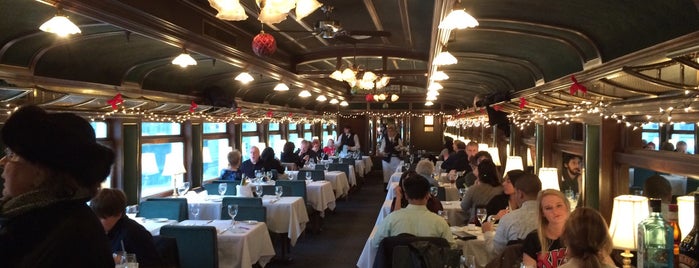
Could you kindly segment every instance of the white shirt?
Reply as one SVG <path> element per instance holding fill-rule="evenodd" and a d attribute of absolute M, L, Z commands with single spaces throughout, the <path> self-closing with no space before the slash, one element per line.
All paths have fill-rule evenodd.
<path fill-rule="evenodd" d="M 385 237 L 394 236 L 403 233 L 408 233 L 416 236 L 427 237 L 441 237 L 446 239 L 451 244 L 455 244 L 454 239 L 447 222 L 443 218 L 428 210 L 425 205 L 415 205 L 409 204 L 407 207 L 391 213 L 381 222 L 371 242 L 374 248 L 378 248 L 379 244 Z"/>

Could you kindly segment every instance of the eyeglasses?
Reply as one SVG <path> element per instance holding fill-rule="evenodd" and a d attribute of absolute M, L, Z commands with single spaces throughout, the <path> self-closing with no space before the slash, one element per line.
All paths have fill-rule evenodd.
<path fill-rule="evenodd" d="M 12 162 L 16 162 L 20 160 L 20 156 L 14 152 L 9 148 L 5 148 L 4 151 L 5 156 L 3 157 L 7 160 Z"/>

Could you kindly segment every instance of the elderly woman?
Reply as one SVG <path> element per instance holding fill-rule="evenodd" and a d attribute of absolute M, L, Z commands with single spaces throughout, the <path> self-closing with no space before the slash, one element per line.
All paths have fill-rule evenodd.
<path fill-rule="evenodd" d="M 439 185 L 438 181 L 433 178 L 432 175 L 434 173 L 435 167 L 432 161 L 425 159 L 420 161 L 419 161 L 417 165 L 416 166 L 415 171 L 420 175 L 427 179 L 429 181 L 431 186 L 434 186 L 439 187 Z"/>
<path fill-rule="evenodd" d="M 221 172 L 220 179 L 223 180 L 239 181 L 242 180 L 242 171 L 240 170 L 242 155 L 240 151 L 234 148 L 227 156 L 228 164 L 229 162 L 228 168 L 222 170 Z"/>
<path fill-rule="evenodd" d="M 3 171 L 4 184 L 3 195 L 0 205 L 0 261 L 3 267 L 114 267 L 109 241 L 99 220 L 86 204 L 96 193 L 100 184 L 109 174 L 115 157 L 112 151 L 96 142 L 94 130 L 87 121 L 77 115 L 66 113 L 48 113 L 36 106 L 26 106 L 15 111 L 5 123 L 1 131 L 3 143 L 7 146 L 4 157 L 0 161 Z"/>

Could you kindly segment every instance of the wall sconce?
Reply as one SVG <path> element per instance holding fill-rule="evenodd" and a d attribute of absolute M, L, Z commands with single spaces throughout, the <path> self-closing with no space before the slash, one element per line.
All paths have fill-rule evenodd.
<path fill-rule="evenodd" d="M 501 166 L 500 158 L 499 153 L 499 149 L 496 147 L 489 147 L 488 149 L 487 147 L 487 152 L 491 155 L 493 162 L 496 166 Z"/>

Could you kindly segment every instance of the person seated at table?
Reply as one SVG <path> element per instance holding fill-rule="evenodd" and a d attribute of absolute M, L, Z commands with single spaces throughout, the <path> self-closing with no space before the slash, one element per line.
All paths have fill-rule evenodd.
<path fill-rule="evenodd" d="M 616 267 L 610 256 L 613 247 L 613 243 L 608 230 L 608 226 L 606 222 L 599 212 L 591 208 L 581 207 L 572 212 L 564 227 L 563 238 L 566 246 L 567 260 L 560 268 L 575 268 L 580 267 L 603 268 L 611 268 Z"/>
<path fill-rule="evenodd" d="M 486 207 L 489 215 L 493 215 L 493 220 L 498 220 L 507 213 L 520 207 L 514 197 L 516 190 L 514 186 L 519 178 L 526 174 L 528 174 L 521 170 L 510 170 L 505 176 L 502 183 L 503 189 L 503 193 L 492 198 Z M 499 209 L 504 207 L 506 209 Z"/>
<path fill-rule="evenodd" d="M 672 187 L 669 181 L 663 176 L 658 174 L 654 174 L 646 179 L 643 186 L 643 193 L 645 197 L 652 198 L 657 198 L 661 199 L 661 214 L 666 220 L 669 212 L 669 205 L 672 201 Z"/>
<path fill-rule="evenodd" d="M 444 161 L 449 158 L 449 156 L 455 152 L 453 146 L 454 143 L 453 138 L 446 136 L 443 137 L 444 143 L 443 148 L 440 153 L 438 157 L 439 160 Z"/>
<path fill-rule="evenodd" d="M 302 159 L 303 163 L 302 168 L 304 164 L 312 163 L 317 163 L 318 160 L 317 155 L 312 149 L 311 151 L 311 146 L 309 141 L 303 140 L 301 143 L 300 148 L 297 153 L 300 158 Z"/>
<path fill-rule="evenodd" d="M 90 206 L 92 210 L 99 219 L 110 241 L 112 253 L 120 251 L 124 251 L 135 254 L 140 267 L 161 267 L 162 261 L 156 248 L 151 233 L 140 224 L 125 215 L 125 211 L 127 203 L 126 196 L 122 190 L 106 188 L 100 190 L 96 196 L 90 202 Z"/>
<path fill-rule="evenodd" d="M 262 170 L 263 168 L 262 164 L 260 160 L 260 152 L 258 147 L 256 146 L 251 146 L 249 153 L 250 153 L 250 159 L 247 160 L 243 162 L 241 166 L 241 170 L 244 175 L 249 178 L 254 178 L 255 176 L 255 171 L 258 170 Z"/>
<path fill-rule="evenodd" d="M 326 146 L 323 149 L 324 154 L 327 156 L 334 156 L 335 154 L 336 149 L 335 144 L 333 139 L 329 139 Z"/>
<path fill-rule="evenodd" d="M 441 166 L 441 169 L 446 172 L 451 172 L 452 170 L 459 171 L 463 171 L 470 172 L 471 168 L 468 164 L 468 156 L 466 152 L 466 144 L 461 141 L 456 140 L 458 141 L 454 141 L 454 145 L 456 148 L 456 152 L 443 162 Z"/>
<path fill-rule="evenodd" d="M 494 229 L 494 222 L 485 222 L 482 226 L 482 230 L 484 234 L 486 248 L 491 257 L 499 256 L 510 243 L 523 240 L 527 235 L 536 229 L 538 225 L 537 218 L 532 216 L 537 214 L 537 198 L 538 194 L 541 190 L 541 182 L 537 176 L 533 174 L 527 174 L 520 170 L 521 174 L 512 177 L 517 178 L 511 195 L 513 199 L 520 208 L 504 215 L 500 218 L 498 228 Z"/>
<path fill-rule="evenodd" d="M 528 234 L 523 243 L 523 264 L 527 266 L 535 266 L 541 268 L 557 268 L 565 262 L 566 254 L 566 248 L 561 238 L 564 231 L 564 227 L 570 212 L 570 203 L 563 193 L 557 190 L 551 189 L 547 189 L 539 193 L 537 198 L 538 212 L 536 217 L 538 222 L 536 230 Z"/>
<path fill-rule="evenodd" d="M 282 163 L 292 163 L 296 164 L 298 168 L 304 167 L 303 166 L 304 161 L 300 158 L 298 154 L 294 153 L 295 148 L 295 144 L 292 142 L 286 142 L 283 148 L 280 159 Z"/>
<path fill-rule="evenodd" d="M 276 170 L 278 175 L 279 174 L 284 174 L 284 168 L 279 160 L 275 158 L 275 154 L 273 149 L 270 147 L 266 147 L 262 152 L 260 159 L 263 171 L 271 171 Z"/>
<path fill-rule="evenodd" d="M 423 159 L 418 162 L 415 169 L 415 172 L 422 176 L 429 181 L 431 186 L 433 186 L 440 187 L 439 183 L 436 179 L 432 177 L 435 168 L 433 162 L 429 160 L 425 159 Z"/>
<path fill-rule="evenodd" d="M 394 188 L 394 197 L 392 201 L 391 208 L 391 212 L 399 210 L 406 207 L 409 203 L 406 195 L 403 189 L 403 185 L 404 179 L 408 176 L 418 174 L 414 171 L 410 171 L 402 174 L 398 186 Z M 443 210 L 443 206 L 438 198 L 430 195 L 426 205 L 429 210 L 435 213 L 438 213 L 438 211 Z M 421 174 L 420 176 L 424 178 Z"/>
<path fill-rule="evenodd" d="M 484 160 L 487 159 L 492 160 L 492 157 L 489 152 L 485 151 L 482 151 L 475 153 L 473 157 L 469 158 L 469 163 L 471 168 L 471 172 L 467 172 L 463 177 L 463 183 L 460 179 L 456 184 L 463 184 L 463 187 L 470 187 L 474 184 L 478 177 L 477 170 L 478 165 Z"/>
<path fill-rule="evenodd" d="M 310 146 L 311 144 L 311 149 L 318 157 L 318 159 L 322 159 L 321 154 L 323 154 L 322 147 L 321 149 L 321 144 L 318 138 L 315 138 L 311 141 Z"/>
<path fill-rule="evenodd" d="M 410 172 L 404 179 L 402 184 L 409 203 L 407 207 L 391 213 L 383 219 L 383 220 L 378 226 L 375 234 L 371 241 L 372 247 L 377 248 L 383 239 L 390 236 L 395 236 L 405 233 L 423 237 L 441 237 L 447 240 L 451 244 L 455 244 L 454 239 L 448 224 L 443 218 L 427 209 L 426 205 L 430 197 L 429 191 L 430 186 L 426 179 L 414 172 Z"/>
<path fill-rule="evenodd" d="M 477 169 L 478 179 L 474 186 L 468 188 L 461 203 L 461 207 L 469 223 L 470 222 L 474 221 L 476 216 L 474 212 L 474 209 L 479 206 L 486 206 L 493 197 L 501 194 L 503 190 L 498 177 L 496 167 L 492 161 L 486 159 L 479 164 Z"/>
<path fill-rule="evenodd" d="M 229 164 L 227 168 L 221 170 L 220 180 L 238 181 L 242 179 L 242 172 L 240 168 L 241 164 L 242 156 L 241 152 L 236 149 L 234 149 L 228 153 L 227 158 Z"/>

